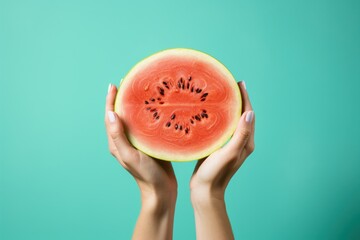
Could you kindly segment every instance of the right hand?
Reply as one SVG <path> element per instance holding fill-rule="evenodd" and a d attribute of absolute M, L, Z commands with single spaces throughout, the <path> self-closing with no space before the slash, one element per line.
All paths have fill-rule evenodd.
<path fill-rule="evenodd" d="M 204 160 L 199 160 L 196 166 L 190 183 L 192 204 L 194 208 L 194 212 L 196 225 L 196 233 L 197 239 L 211 240 L 212 239 L 234 239 L 234 237 L 229 218 L 227 214 L 224 197 L 225 190 L 230 180 L 240 167 L 245 160 L 254 150 L 254 115 L 244 83 L 239 85 L 243 99 L 243 113 L 239 121 L 236 131 L 230 140 L 226 145 L 209 156 Z"/>
<path fill-rule="evenodd" d="M 192 198 L 198 196 L 196 195 L 205 196 L 204 191 L 208 194 L 212 195 L 220 199 L 223 199 L 225 190 L 230 180 L 240 167 L 245 160 L 254 150 L 254 140 L 255 118 L 248 94 L 245 87 L 245 84 L 239 82 L 239 86 L 243 99 L 243 113 L 238 123 L 237 129 L 228 143 L 220 149 L 213 153 L 204 160 L 199 160 L 195 168 L 190 184 Z"/>

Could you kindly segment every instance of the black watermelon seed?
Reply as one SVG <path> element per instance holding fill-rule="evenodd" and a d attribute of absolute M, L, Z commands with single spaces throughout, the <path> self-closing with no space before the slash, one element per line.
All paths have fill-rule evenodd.
<path fill-rule="evenodd" d="M 145 104 L 149 104 L 149 102 L 145 100 Z"/>
<path fill-rule="evenodd" d="M 205 118 L 208 118 L 208 114 L 204 113 L 206 114 L 204 114 Z"/>
<path fill-rule="evenodd" d="M 192 87 L 191 90 L 191 92 L 194 92 L 194 87 Z"/>
<path fill-rule="evenodd" d="M 204 109 L 201 111 L 204 113 L 208 112 Z"/>
<path fill-rule="evenodd" d="M 164 102 L 162 101 L 160 102 L 158 103 L 160 104 L 164 104 Z"/>
<path fill-rule="evenodd" d="M 155 117 L 159 114 L 157 112 L 154 112 L 153 117 Z"/>
<path fill-rule="evenodd" d="M 175 130 L 179 129 L 178 128 L 178 124 L 175 124 Z"/>
<path fill-rule="evenodd" d="M 167 83 L 168 82 L 163 81 L 163 83 L 162 81 L 163 85 L 165 85 L 166 87 Z"/>
<path fill-rule="evenodd" d="M 187 83 L 187 89 L 189 89 L 190 85 L 191 84 Z"/>
<path fill-rule="evenodd" d="M 196 91 L 196 93 L 199 93 L 203 90 L 198 88 L 197 88 Z"/>
<path fill-rule="evenodd" d="M 159 87 L 158 89 L 160 94 L 160 95 L 164 96 L 164 89 Z"/>
<path fill-rule="evenodd" d="M 189 130 L 188 128 L 185 128 L 185 134 L 188 134 Z"/>
<path fill-rule="evenodd" d="M 158 120 L 159 118 L 159 114 L 158 117 L 157 115 L 155 119 Z"/>
<path fill-rule="evenodd" d="M 169 123 L 168 121 L 166 124 L 166 127 L 170 127 L 171 125 L 170 121 Z"/>
<path fill-rule="evenodd" d="M 183 127 L 182 126 L 181 124 L 179 128 L 181 131 Z"/>
<path fill-rule="evenodd" d="M 156 100 L 153 98 L 151 98 L 150 101 L 154 102 Z"/>
<path fill-rule="evenodd" d="M 201 116 L 203 119 L 205 117 L 205 113 L 202 113 Z"/>
<path fill-rule="evenodd" d="M 194 124 L 194 122 L 191 118 L 190 120 L 191 124 Z"/>
<path fill-rule="evenodd" d="M 182 85 L 182 89 L 184 89 L 185 85 L 183 83 Z"/>
<path fill-rule="evenodd" d="M 201 98 L 201 101 L 205 101 L 206 99 L 205 98 Z"/>
<path fill-rule="evenodd" d="M 195 118 L 197 121 L 201 121 L 200 117 L 197 115 L 196 114 Z"/>
<path fill-rule="evenodd" d="M 201 97 L 202 98 L 204 98 L 208 96 L 208 93 L 204 93 Z"/>
<path fill-rule="evenodd" d="M 181 88 L 181 84 L 182 83 L 178 82 L 178 87 Z"/>
<path fill-rule="evenodd" d="M 149 111 L 152 112 L 156 111 L 156 108 L 154 108 Z"/>
<path fill-rule="evenodd" d="M 190 82 L 192 79 L 192 77 L 190 75 L 188 79 Z"/>
<path fill-rule="evenodd" d="M 175 119 L 176 115 L 174 114 L 171 115 L 171 120 Z"/>

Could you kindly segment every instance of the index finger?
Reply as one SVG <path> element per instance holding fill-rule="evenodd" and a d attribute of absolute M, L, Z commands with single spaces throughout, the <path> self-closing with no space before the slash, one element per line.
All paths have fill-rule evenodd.
<path fill-rule="evenodd" d="M 252 111 L 253 110 L 249 97 L 248 93 L 246 89 L 246 86 L 245 81 L 240 81 L 239 83 L 238 81 L 238 86 L 239 86 L 242 97 L 242 112 L 248 111 Z"/>
<path fill-rule="evenodd" d="M 108 93 L 106 99 L 106 103 L 105 110 L 106 110 L 105 114 L 107 114 L 108 111 L 114 111 L 114 106 L 117 90 L 116 86 L 112 84 L 110 84 L 108 89 Z"/>

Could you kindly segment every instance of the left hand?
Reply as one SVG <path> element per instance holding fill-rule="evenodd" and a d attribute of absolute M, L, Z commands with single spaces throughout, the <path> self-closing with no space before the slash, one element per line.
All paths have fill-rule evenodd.
<path fill-rule="evenodd" d="M 109 149 L 111 153 L 118 161 L 135 179 L 141 191 L 142 197 L 154 197 L 162 199 L 166 202 L 170 200 L 175 201 L 177 190 L 177 183 L 172 164 L 168 162 L 155 159 L 134 148 L 129 142 L 124 131 L 124 126 L 121 120 L 121 116 L 118 116 L 116 112 L 114 112 L 114 105 L 117 89 L 115 85 L 110 85 L 108 94 L 106 100 L 106 105 L 105 122 L 108 138 Z"/>

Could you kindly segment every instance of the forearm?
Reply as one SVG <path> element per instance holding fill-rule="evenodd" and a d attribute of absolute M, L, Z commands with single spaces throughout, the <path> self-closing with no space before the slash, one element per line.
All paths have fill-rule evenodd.
<path fill-rule="evenodd" d="M 230 222 L 227 214 L 226 207 L 225 203 L 223 198 L 219 198 L 212 196 L 208 195 L 204 195 L 200 197 L 192 197 L 192 203 L 194 210 L 195 219 L 196 227 L 196 239 L 201 240 L 230 240 L 234 238 Z"/>
<path fill-rule="evenodd" d="M 172 196 L 165 199 L 155 195 L 153 196 L 147 196 L 146 198 L 142 197 L 142 204 L 141 211 L 136 224 L 133 236 L 133 240 L 140 240 L 144 239 L 149 240 L 168 240 L 172 239 L 173 230 L 174 212 L 175 208 L 176 196 Z"/>

